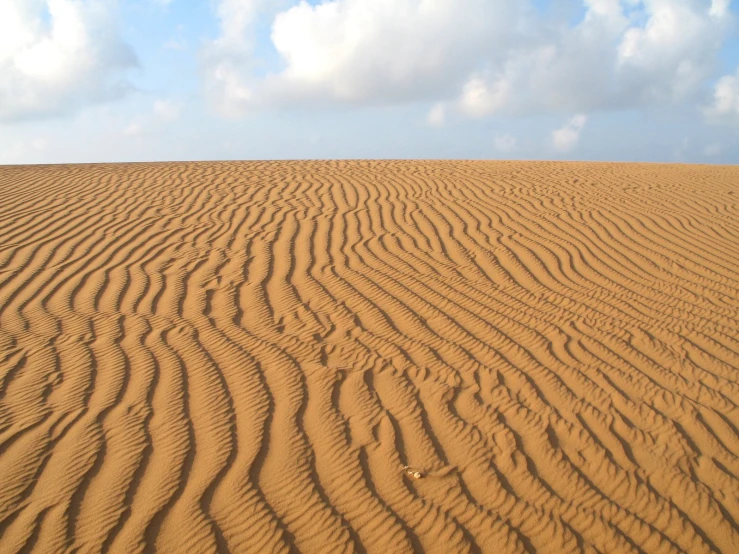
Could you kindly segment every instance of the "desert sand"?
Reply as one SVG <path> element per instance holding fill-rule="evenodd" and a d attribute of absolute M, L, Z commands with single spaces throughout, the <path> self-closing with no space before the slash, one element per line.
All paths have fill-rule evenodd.
<path fill-rule="evenodd" d="M 0 552 L 441 552 L 739 552 L 739 167 L 532 162 L 330 161 L 316 162 L 174 163 L 0 167 Z"/>

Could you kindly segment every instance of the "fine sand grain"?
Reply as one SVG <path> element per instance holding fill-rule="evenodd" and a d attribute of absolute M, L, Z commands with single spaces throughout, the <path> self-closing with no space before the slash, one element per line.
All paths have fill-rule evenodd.
<path fill-rule="evenodd" d="M 739 553 L 739 167 L 485 162 L 346 162 L 171 163 L 0 168 L 0 552 L 378 552 L 722 552 Z"/>

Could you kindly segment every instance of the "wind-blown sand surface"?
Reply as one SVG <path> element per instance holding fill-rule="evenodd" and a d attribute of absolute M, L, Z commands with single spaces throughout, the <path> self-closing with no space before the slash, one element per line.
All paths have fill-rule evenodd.
<path fill-rule="evenodd" d="M 0 551 L 77 552 L 516 552 L 739 552 L 739 167 L 555 163 L 377 162 L 174 163 L 0 168 Z M 417 481 L 403 472 L 406 465 L 423 474 Z"/>

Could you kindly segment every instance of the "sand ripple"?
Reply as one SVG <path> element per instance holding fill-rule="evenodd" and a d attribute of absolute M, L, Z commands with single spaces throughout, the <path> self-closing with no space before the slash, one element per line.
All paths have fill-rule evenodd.
<path fill-rule="evenodd" d="M 739 552 L 739 169 L 727 167 L 548 163 L 378 162 L 177 163 L 0 168 L 0 551 L 5 552 L 540 552 Z M 421 480 L 408 475 L 404 465 L 421 472 Z"/>

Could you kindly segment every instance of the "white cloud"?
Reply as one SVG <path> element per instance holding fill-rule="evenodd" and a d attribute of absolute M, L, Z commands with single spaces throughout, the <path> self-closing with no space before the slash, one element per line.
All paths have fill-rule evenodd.
<path fill-rule="evenodd" d="M 459 106 L 462 112 L 472 117 L 483 117 L 494 113 L 500 110 L 510 102 L 513 92 L 511 84 L 505 77 L 499 78 L 492 82 L 486 82 L 480 75 L 474 74 L 463 86 L 462 92 L 459 102 Z"/>
<path fill-rule="evenodd" d="M 563 127 L 552 132 L 551 138 L 553 147 L 560 152 L 568 152 L 573 150 L 577 145 L 579 141 L 581 133 L 587 121 L 587 116 L 580 114 L 575 116 Z"/>
<path fill-rule="evenodd" d="M 206 93 L 211 105 L 223 116 L 232 117 L 240 115 L 255 102 L 250 74 L 254 67 L 254 32 L 258 21 L 262 18 L 273 17 L 288 0 L 219 0 L 216 11 L 219 20 L 220 34 L 218 38 L 206 45 L 203 54 L 203 63 Z"/>
<path fill-rule="evenodd" d="M 120 37 L 116 24 L 116 0 L 3 0 L 0 4 L 0 120 L 15 120 L 61 113 L 88 103 L 98 102 L 121 96 L 129 89 L 122 77 L 122 71 L 136 63 L 134 55 Z"/>
<path fill-rule="evenodd" d="M 715 2 L 711 12 L 705 2 L 697 0 L 587 0 L 585 16 L 575 27 L 560 26 L 556 28 L 541 21 L 533 20 L 536 38 L 527 43 L 520 37 L 522 44 L 514 44 L 502 61 L 490 60 L 488 72 L 488 82 L 503 82 L 511 93 L 494 111 L 517 114 L 536 112 L 553 113 L 610 110 L 696 101 L 702 84 L 710 76 L 716 57 L 730 26 L 731 15 Z M 465 89 L 460 93 L 460 104 L 465 102 Z"/>
<path fill-rule="evenodd" d="M 444 125 L 446 116 L 446 107 L 443 102 L 439 102 L 433 106 L 427 115 L 426 122 L 428 126 L 433 127 L 441 127 Z"/>
<path fill-rule="evenodd" d="M 205 64 L 206 84 L 211 99 L 221 112 L 233 116 L 265 107 L 346 103 L 370 105 L 425 101 L 444 102 L 468 117 L 479 118 L 497 114 L 589 112 L 685 101 L 695 97 L 708 76 L 732 20 L 727 0 L 584 0 L 584 17 L 576 26 L 548 19 L 527 2 L 516 0 L 326 0 L 316 4 L 284 0 L 219 0 L 218 9 L 222 34 L 206 48 Z M 255 71 L 258 61 L 252 45 L 258 25 L 271 25 L 271 43 L 282 65 L 276 72 Z"/>
<path fill-rule="evenodd" d="M 731 0 L 712 0 L 710 9 L 709 10 L 709 14 L 713 17 L 721 18 L 726 16 L 729 10 Z"/>
<path fill-rule="evenodd" d="M 279 2 L 249 2 L 245 0 L 221 0 L 218 11 L 221 22 L 221 35 L 207 47 L 205 59 L 206 85 L 217 108 L 230 114 L 241 112 L 260 105 L 291 105 L 309 103 L 389 104 L 427 98 L 438 100 L 454 95 L 455 86 L 461 83 L 478 64 L 480 52 L 492 52 L 505 44 L 512 31 L 510 24 L 522 18 L 525 6 L 513 0 L 438 0 L 431 2 L 416 0 L 373 1 L 367 0 L 333 0 L 314 5 L 302 2 L 281 11 L 275 7 Z M 284 66 L 280 72 L 257 78 L 252 75 L 254 59 L 251 55 L 254 28 L 260 17 L 271 24 L 271 41 Z"/>
<path fill-rule="evenodd" d="M 519 3 L 508 0 L 437 0 L 433 2 L 414 0 L 377 1 L 363 0 L 333 0 L 312 6 L 305 2 L 277 15 L 273 23 L 271 37 L 275 48 L 288 65 L 272 84 L 278 91 L 285 85 L 298 88 L 306 95 L 328 95 L 338 100 L 353 102 L 395 101 L 426 96 L 444 88 L 450 77 L 459 80 L 476 65 L 478 54 L 501 46 L 511 31 L 508 25 L 522 17 Z"/>
<path fill-rule="evenodd" d="M 728 24 L 728 3 L 714 1 L 707 11 L 704 2 L 692 0 L 646 0 L 643 5 L 647 19 L 644 25 L 631 25 L 623 34 L 618 50 L 618 68 L 626 85 L 636 84 L 643 99 L 657 101 L 684 97 L 696 88 L 709 74 L 712 59 L 719 49 Z"/>
<path fill-rule="evenodd" d="M 717 123 L 734 124 L 739 124 L 739 67 L 734 75 L 727 75 L 718 80 L 714 87 L 712 104 L 704 109 L 704 112 L 710 121 Z"/>
<path fill-rule="evenodd" d="M 504 153 L 509 153 L 515 150 L 517 146 L 517 139 L 513 136 L 509 134 L 498 134 L 494 137 L 493 142 L 494 148 L 498 151 Z"/>

